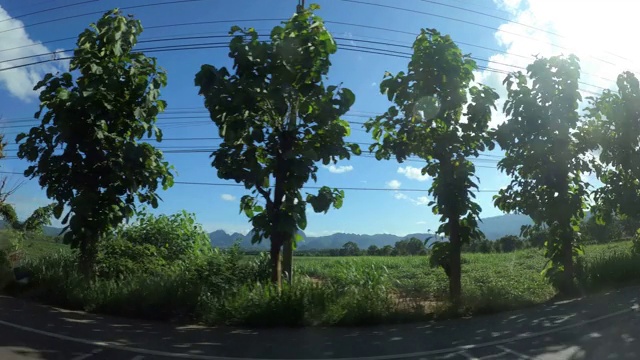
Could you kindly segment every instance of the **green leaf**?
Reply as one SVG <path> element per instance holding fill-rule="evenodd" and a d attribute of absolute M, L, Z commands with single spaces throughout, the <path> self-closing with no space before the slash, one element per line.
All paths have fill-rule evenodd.
<path fill-rule="evenodd" d="M 358 156 L 361 155 L 361 150 L 358 144 L 355 144 L 353 143 L 348 145 L 350 149 L 353 154 Z"/>

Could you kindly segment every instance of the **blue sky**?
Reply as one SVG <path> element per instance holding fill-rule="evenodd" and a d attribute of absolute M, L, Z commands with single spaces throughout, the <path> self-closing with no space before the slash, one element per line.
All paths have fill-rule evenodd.
<path fill-rule="evenodd" d="M 409 45 L 416 36 L 399 32 L 417 33 L 421 27 L 435 28 L 452 36 L 464 51 L 480 59 L 477 64 L 495 69 L 511 71 L 532 61 L 532 54 L 550 55 L 567 54 L 569 45 L 582 58 L 587 91 L 599 91 L 612 85 L 616 75 L 622 70 L 636 65 L 637 51 L 618 47 L 629 40 L 624 38 L 604 38 L 586 25 L 612 9 L 599 2 L 584 5 L 579 22 L 558 14 L 557 6 L 550 1 L 488 0 L 462 1 L 458 0 L 420 1 L 363 0 L 363 2 L 401 7 L 410 11 L 337 0 L 315 0 L 322 7 L 317 13 L 328 22 L 327 26 L 340 43 L 380 47 L 363 41 L 379 41 Z M 319 235 L 337 232 L 406 234 L 438 228 L 437 219 L 426 205 L 426 193 L 408 192 L 400 189 L 427 189 L 431 180 L 418 175 L 417 170 L 424 165 L 419 162 L 378 161 L 365 157 L 356 157 L 330 168 L 320 168 L 318 185 L 341 187 L 399 188 L 399 191 L 347 191 L 343 208 L 323 214 L 308 214 L 308 234 Z M 265 34 L 279 22 L 255 19 L 286 19 L 295 11 L 296 0 L 250 1 L 205 0 L 197 2 L 123 10 L 136 16 L 148 28 L 138 40 L 197 35 L 222 35 L 233 25 L 250 26 Z M 15 1 L 0 0 L 0 68 L 30 62 L 35 59 L 10 61 L 6 60 L 62 49 L 73 49 L 76 40 L 46 43 L 51 40 L 77 36 L 89 23 L 99 18 L 97 14 L 14 30 L 18 27 L 57 18 L 118 7 L 152 3 L 148 1 L 119 1 L 107 0 L 23 17 L 19 15 L 77 1 L 71 0 L 36 2 L 30 7 Z M 226 48 L 150 53 L 168 73 L 169 85 L 161 92 L 168 103 L 168 111 L 158 122 L 167 138 L 218 137 L 218 131 L 207 115 L 193 82 L 194 75 L 204 63 L 220 66 L 229 64 Z M 346 120 L 360 122 L 388 108 L 386 98 L 380 94 L 378 85 L 385 71 L 396 72 L 406 68 L 407 59 L 340 50 L 332 57 L 333 66 L 326 84 L 342 83 L 356 94 L 356 102 Z M 184 209 L 194 213 L 207 230 L 249 231 L 247 219 L 239 213 L 238 200 L 245 192 L 241 187 L 176 185 L 160 195 L 165 199 L 156 212 L 173 213 Z M 45 73 L 63 68 L 65 63 L 47 63 L 39 66 L 0 71 L 0 126 L 10 140 L 37 122 L 28 120 L 38 108 L 37 95 L 30 88 Z M 477 160 L 480 188 L 488 191 L 477 194 L 484 218 L 502 214 L 492 204 L 493 191 L 507 184 L 509 179 L 495 169 L 496 158 L 501 152 L 495 151 Z M 166 158 L 177 168 L 179 181 L 210 182 L 220 183 L 206 153 L 167 153 Z M 35 180 L 31 180 L 10 198 L 17 207 L 20 216 L 24 217 L 37 207 L 49 202 Z M 166 149 L 217 146 L 214 140 L 189 141 L 167 140 L 158 146 Z M 505 75 L 489 71 L 478 71 L 476 80 L 495 87 L 504 99 L 501 82 Z M 10 158 L 0 164 L 2 171 L 23 171 L 28 163 Z M 221 23 L 174 27 L 162 27 L 168 24 L 247 19 L 255 21 Z M 354 123 L 350 141 L 370 142 L 370 136 Z M 587 38 L 606 41 L 597 57 Z M 15 155 L 17 147 L 9 144 L 8 156 Z M 502 114 L 495 113 L 494 125 L 503 121 Z M 191 40 L 194 44 L 221 40 Z M 33 44 L 33 46 L 6 51 L 10 48 Z M 184 44 L 190 41 L 176 41 L 167 44 Z M 146 47 L 164 45 L 150 42 Z M 605 68 L 603 58 L 612 64 Z M 528 26 L 511 23 L 503 19 L 522 23 Z M 18 181 L 22 176 L 13 176 L 11 180 Z M 371 27 L 387 28 L 395 31 L 375 29 Z M 485 16 L 468 10 L 490 14 Z M 366 27 L 338 23 L 358 24 Z"/>

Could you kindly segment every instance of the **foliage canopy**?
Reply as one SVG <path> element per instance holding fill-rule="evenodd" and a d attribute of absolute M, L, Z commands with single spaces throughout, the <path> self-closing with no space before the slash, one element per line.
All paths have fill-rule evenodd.
<path fill-rule="evenodd" d="M 217 169 L 219 178 L 233 180 L 252 190 L 252 195 L 243 196 L 240 207 L 250 220 L 253 227 L 253 242 L 259 242 L 266 238 L 271 238 L 274 279 L 280 275 L 276 267 L 280 247 L 307 226 L 306 209 L 308 203 L 317 212 L 325 212 L 332 206 L 340 208 L 345 194 L 341 190 L 322 187 L 317 194 L 303 196 L 302 188 L 310 179 L 317 181 L 318 162 L 325 165 L 350 157 L 350 150 L 359 154 L 358 146 L 345 143 L 344 138 L 350 134 L 349 123 L 341 118 L 355 101 L 355 96 L 350 90 L 341 86 L 325 86 L 324 81 L 331 65 L 329 58 L 337 49 L 336 44 L 320 18 L 312 12 L 319 7 L 313 4 L 307 9 L 302 9 L 290 19 L 272 30 L 268 41 L 260 41 L 256 29 L 242 29 L 236 26 L 231 29 L 230 56 L 233 61 L 233 74 L 227 68 L 204 65 L 194 79 L 223 140 L 218 150 L 214 151 L 212 165 Z"/>
<path fill-rule="evenodd" d="M 68 230 L 64 237 L 65 241 L 80 247 L 87 269 L 95 256 L 95 245 L 105 233 L 133 215 L 135 211 L 135 201 L 157 207 L 159 198 L 157 192 L 159 180 L 165 190 L 173 184 L 173 178 L 169 164 L 163 161 L 162 153 L 149 144 L 137 141 L 146 136 L 161 141 L 162 133 L 155 125 L 157 115 L 165 109 L 166 103 L 159 99 L 161 88 L 166 85 L 166 74 L 157 67 L 156 60 L 133 50 L 142 29 L 140 22 L 122 14 L 116 9 L 104 14 L 102 18 L 79 35 L 73 59 L 68 72 L 58 75 L 48 74 L 33 88 L 40 91 L 40 110 L 34 115 L 42 122 L 27 133 L 20 133 L 15 140 L 20 143 L 18 156 L 32 163 L 25 172 L 26 177 L 39 177 L 39 184 L 46 189 L 47 196 L 57 202 L 53 210 L 56 219 L 60 217 Z M 72 72 L 80 74 L 74 82 Z M 66 216 L 61 217 L 67 206 Z"/>
<path fill-rule="evenodd" d="M 581 174 L 591 171 L 586 157 L 591 146 L 580 124 L 578 106 L 582 98 L 579 91 L 580 68 L 578 58 L 572 55 L 567 57 L 539 58 L 527 67 L 527 76 L 522 71 L 511 74 L 503 80 L 509 94 L 503 109 L 509 120 L 499 126 L 496 132 L 496 138 L 500 146 L 505 152 L 505 156 L 498 164 L 498 168 L 512 177 L 511 183 L 494 197 L 496 206 L 504 211 L 526 214 L 532 218 L 536 228 L 546 225 L 550 234 L 546 242 L 546 255 L 551 261 L 546 273 L 563 292 L 572 291 L 574 278 L 574 256 L 583 252 L 579 242 L 579 227 L 585 216 L 589 184 L 582 179 Z"/>
<path fill-rule="evenodd" d="M 449 36 L 444 36 L 434 29 L 422 29 L 413 45 L 413 52 L 407 71 L 393 75 L 387 72 L 379 88 L 394 103 L 385 113 L 366 123 L 366 129 L 371 132 L 375 142 L 370 148 L 378 159 L 388 159 L 393 155 L 399 163 L 411 156 L 417 156 L 426 161 L 421 173 L 434 177 L 428 193 L 435 198 L 430 204 L 435 214 L 440 215 L 441 224 L 438 231 L 451 239 L 451 246 L 444 247 L 451 263 L 450 294 L 455 302 L 460 296 L 460 246 L 481 235 L 477 222 L 481 209 L 474 199 L 476 195 L 472 192 L 479 187 L 475 181 L 475 166 L 468 158 L 478 156 L 480 151 L 493 149 L 493 143 L 487 132 L 491 116 L 491 111 L 498 97 L 497 92 L 486 86 L 471 86 L 476 65 L 468 55 L 464 55 Z"/>

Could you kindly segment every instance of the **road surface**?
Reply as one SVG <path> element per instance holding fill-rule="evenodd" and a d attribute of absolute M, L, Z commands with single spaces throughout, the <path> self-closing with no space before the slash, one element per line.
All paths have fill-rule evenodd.
<path fill-rule="evenodd" d="M 250 329 L 244 328 L 182 326 L 117 318 L 64 310 L 0 296 L 0 360 L 14 360 L 37 359 L 100 360 L 200 359 L 205 360 L 239 359 L 350 359 L 373 360 L 398 359 L 449 359 L 453 360 L 478 359 L 640 359 L 640 312 L 636 311 L 640 298 L 640 288 L 633 287 L 595 296 L 494 315 L 427 323 L 359 328 Z"/>

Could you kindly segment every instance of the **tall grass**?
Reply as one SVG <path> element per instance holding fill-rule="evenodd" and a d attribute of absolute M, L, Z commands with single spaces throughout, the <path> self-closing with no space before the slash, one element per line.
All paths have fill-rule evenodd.
<path fill-rule="evenodd" d="M 36 288 L 35 296 L 44 301 L 65 307 L 109 314 L 161 320 L 177 318 L 209 324 L 255 325 L 259 326 L 356 325 L 401 322 L 456 315 L 449 311 L 446 298 L 448 287 L 447 278 L 441 270 L 429 268 L 427 257 L 375 257 L 329 258 L 299 257 L 294 261 L 296 278 L 293 285 L 277 289 L 268 283 L 269 265 L 267 256 L 245 257 L 236 248 L 149 266 L 130 268 L 116 276 L 101 276 L 89 281 L 75 273 L 77 265 L 73 253 L 66 251 L 33 258 L 25 264 L 35 275 L 32 286 Z M 532 249 L 504 254 L 463 254 L 463 313 L 470 314 L 496 312 L 545 302 L 556 294 L 540 273 L 546 263 L 542 252 Z M 585 291 L 596 291 L 609 287 L 640 283 L 640 255 L 631 254 L 630 244 L 588 246 L 586 256 L 580 260 L 578 282 Z"/>
<path fill-rule="evenodd" d="M 588 261 L 579 261 L 578 282 L 581 288 L 588 292 L 593 292 L 631 285 L 640 284 L 640 254 L 616 250 L 612 252 L 591 257 Z"/>

